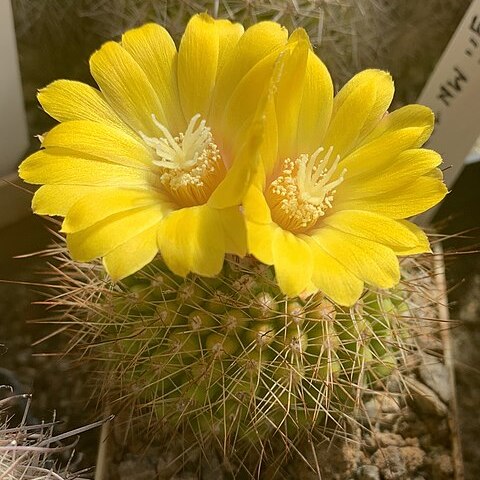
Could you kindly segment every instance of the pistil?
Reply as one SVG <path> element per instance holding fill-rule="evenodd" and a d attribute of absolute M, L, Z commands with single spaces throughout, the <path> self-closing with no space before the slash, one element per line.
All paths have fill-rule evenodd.
<path fill-rule="evenodd" d="M 295 160 L 285 159 L 281 173 L 270 185 L 267 192 L 267 200 L 271 208 L 273 219 L 284 228 L 297 233 L 304 232 L 314 227 L 327 211 L 333 207 L 332 203 L 338 186 L 343 182 L 346 169 L 336 176 L 340 159 L 339 155 L 331 161 L 333 147 L 330 147 L 324 156 L 320 159 L 320 154 L 325 151 L 322 146 L 311 155 L 302 154 Z"/>
<path fill-rule="evenodd" d="M 225 168 L 218 147 L 215 143 L 210 128 L 206 126 L 206 121 L 198 114 L 194 115 L 190 121 L 184 133 L 173 136 L 169 130 L 152 113 L 152 120 L 161 133 L 162 137 L 148 137 L 143 132 L 139 132 L 144 142 L 155 151 L 156 157 L 152 162 L 154 166 L 158 168 L 160 181 L 174 200 L 184 206 L 192 206 L 205 203 L 215 188 L 225 175 Z"/>

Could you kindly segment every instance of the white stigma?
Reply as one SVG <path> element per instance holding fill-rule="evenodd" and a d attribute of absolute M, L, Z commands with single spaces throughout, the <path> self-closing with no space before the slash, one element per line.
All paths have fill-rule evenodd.
<path fill-rule="evenodd" d="M 206 124 L 206 120 L 200 120 L 201 115 L 197 114 L 192 117 L 184 133 L 173 136 L 167 128 L 152 113 L 152 120 L 161 133 L 162 137 L 149 137 L 142 132 L 138 132 L 145 143 L 155 151 L 157 158 L 151 162 L 160 169 L 160 181 L 172 191 L 176 191 L 183 187 L 206 187 L 207 178 L 223 168 L 221 164 L 221 157 L 217 146 L 213 141 L 211 130 Z M 194 192 L 189 193 L 195 197 Z"/>
<path fill-rule="evenodd" d="M 152 161 L 157 166 L 169 169 L 188 169 L 196 165 L 198 159 L 201 154 L 212 141 L 212 136 L 210 128 L 206 126 L 206 120 L 201 120 L 198 126 L 196 125 L 201 116 L 197 114 L 192 117 L 185 132 L 173 137 L 169 130 L 162 124 L 158 120 L 154 114 L 152 114 L 152 119 L 154 123 L 164 136 L 162 138 L 150 137 L 146 136 L 143 132 L 139 132 L 142 138 L 147 145 L 153 148 L 160 159 Z"/>
<path fill-rule="evenodd" d="M 343 182 L 346 169 L 332 182 L 332 178 L 335 174 L 341 158 L 337 155 L 333 162 L 330 162 L 333 150 L 333 146 L 329 148 L 325 155 L 319 160 L 320 154 L 325 150 L 321 146 L 312 155 L 302 154 L 294 161 L 286 158 L 281 175 L 270 184 L 270 193 L 274 195 L 273 202 L 273 207 L 279 208 L 282 214 L 280 222 L 293 229 L 300 230 L 314 226 L 320 217 L 325 215 L 326 211 L 331 208 L 336 188 Z"/>
<path fill-rule="evenodd" d="M 338 154 L 330 167 L 327 167 L 334 147 L 330 147 L 324 157 L 317 163 L 318 156 L 325 150 L 321 147 L 310 156 L 304 154 L 299 157 L 296 162 L 298 167 L 297 176 L 297 183 L 301 200 L 316 206 L 320 206 L 325 204 L 332 209 L 333 194 L 335 193 L 335 188 L 343 182 L 346 169 L 344 169 L 337 180 L 330 182 L 330 180 L 336 171 L 340 158 Z"/>

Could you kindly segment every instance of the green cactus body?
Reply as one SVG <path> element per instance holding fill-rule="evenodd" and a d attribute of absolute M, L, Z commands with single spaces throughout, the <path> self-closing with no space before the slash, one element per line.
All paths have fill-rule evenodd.
<path fill-rule="evenodd" d="M 140 412 L 148 411 L 151 425 L 160 425 L 168 431 L 187 430 L 203 441 L 216 438 L 226 443 L 246 446 L 266 441 L 278 431 L 286 438 L 294 438 L 330 419 L 349 415 L 354 407 L 358 389 L 388 375 L 395 369 L 400 340 L 396 323 L 406 307 L 399 294 L 393 300 L 384 292 L 367 291 L 362 300 L 350 309 L 337 306 L 319 294 L 303 298 L 286 298 L 277 287 L 273 270 L 249 258 L 241 259 L 228 258 L 221 274 L 213 279 L 194 276 L 182 279 L 171 274 L 159 259 L 142 271 L 115 285 L 103 280 L 100 268 L 93 283 L 103 282 L 100 295 L 95 296 L 84 331 L 92 334 L 97 365 L 111 380 L 104 385 L 106 398 L 110 403 L 120 398 Z"/>

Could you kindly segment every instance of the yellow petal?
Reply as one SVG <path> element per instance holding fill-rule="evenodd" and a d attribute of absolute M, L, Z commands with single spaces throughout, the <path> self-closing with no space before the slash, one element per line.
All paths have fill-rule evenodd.
<path fill-rule="evenodd" d="M 430 177 L 439 180 L 443 181 L 443 174 L 442 170 L 438 168 L 435 168 L 431 170 L 423 175 L 425 177 Z"/>
<path fill-rule="evenodd" d="M 260 165 L 252 175 L 251 182 L 264 189 L 268 178 L 272 175 L 272 172 L 276 165 L 279 159 L 278 154 L 278 123 L 275 111 L 274 100 L 269 98 L 268 102 L 263 112 L 263 135 L 259 150 L 259 157 Z"/>
<path fill-rule="evenodd" d="M 363 289 L 364 283 L 349 270 L 326 252 L 318 243 L 309 238 L 308 242 L 312 249 L 313 269 L 312 280 L 315 287 L 326 295 L 332 300 L 340 305 L 347 306 L 353 305 L 361 296 Z"/>
<path fill-rule="evenodd" d="M 243 209 L 246 220 L 248 245 L 248 251 L 264 264 L 272 265 L 274 261 L 272 250 L 273 236 L 276 229 L 281 228 L 272 222 L 270 209 L 261 190 L 256 185 L 252 185 L 247 191 L 243 203 Z"/>
<path fill-rule="evenodd" d="M 211 208 L 205 205 L 182 209 L 172 212 L 160 223 L 158 234 L 158 246 L 164 260 L 168 267 L 177 275 L 184 276 L 191 272 L 210 277 L 219 273 L 223 265 L 225 250 L 225 241 L 222 221 L 217 210 Z"/>
<path fill-rule="evenodd" d="M 106 255 L 103 259 L 104 266 L 107 272 L 114 281 L 120 280 L 136 272 L 146 265 L 151 262 L 158 252 L 157 241 L 157 228 L 159 227 L 155 226 L 142 232 L 116 248 Z"/>
<path fill-rule="evenodd" d="M 67 233 L 74 233 L 86 229 L 110 216 L 123 212 L 155 204 L 168 205 L 168 202 L 158 194 L 152 191 L 147 191 L 117 188 L 109 188 L 84 196 L 76 202 L 68 212 L 62 225 L 62 232 Z"/>
<path fill-rule="evenodd" d="M 206 14 L 196 14 L 188 23 L 180 44 L 178 59 L 178 85 L 181 104 L 186 120 L 198 113 L 205 117 L 207 116 L 217 73 L 219 50 L 219 34 L 214 20 Z"/>
<path fill-rule="evenodd" d="M 237 204 L 241 202 L 249 185 L 254 181 L 262 185 L 278 159 L 278 138 L 276 108 L 274 100 L 278 85 L 284 68 L 284 64 L 296 55 L 301 56 L 300 49 L 308 48 L 308 45 L 295 42 L 285 48 L 281 55 L 272 54 L 256 64 L 239 84 L 225 110 L 225 116 L 221 125 L 222 133 L 228 137 L 228 150 L 233 151 L 233 163 L 226 177 L 214 193 L 210 199 L 209 204 L 218 208 L 223 208 Z"/>
<path fill-rule="evenodd" d="M 265 149 L 275 148 L 276 144 L 272 145 L 272 133 L 276 133 L 272 127 L 274 114 L 274 104 L 272 90 L 268 95 L 264 96 L 258 106 L 256 114 L 249 122 L 248 129 L 244 134 L 242 138 L 243 142 L 237 145 L 237 149 L 234 154 L 234 160 L 225 177 L 209 198 L 208 205 L 218 209 L 236 206 L 241 204 L 247 190 L 262 166 L 262 162 L 267 155 L 270 155 L 267 160 L 271 160 L 271 152 Z M 270 128 L 269 132 L 266 131 L 267 123 Z M 261 155 L 265 155 L 264 159 Z"/>
<path fill-rule="evenodd" d="M 101 158 L 121 165 L 130 166 L 137 168 L 146 168 L 151 166 L 152 159 L 152 155 L 145 145 L 118 129 L 107 125 L 85 120 L 78 120 L 69 122 L 61 123 L 48 132 L 43 141 L 43 147 L 58 147 Z"/>
<path fill-rule="evenodd" d="M 351 199 L 344 196 L 335 198 L 334 205 L 335 211 L 344 210 L 365 210 L 373 212 L 395 219 L 403 219 L 423 212 L 434 206 L 444 198 L 447 193 L 447 188 L 440 179 L 435 178 L 428 176 L 422 176 L 413 182 L 398 189 L 394 190 L 374 196 Z"/>
<path fill-rule="evenodd" d="M 411 255 L 425 253 L 431 253 L 430 243 L 428 238 L 421 228 L 414 224 L 406 220 L 398 220 L 397 222 L 404 226 L 404 227 L 410 230 L 412 234 L 416 236 L 416 242 L 415 246 L 408 248 L 393 247 L 393 251 L 398 255 Z"/>
<path fill-rule="evenodd" d="M 247 220 L 246 224 L 248 245 L 248 252 L 254 256 L 263 263 L 269 265 L 274 265 L 274 258 L 272 248 L 275 231 L 280 228 L 275 223 L 265 224 L 260 224 Z"/>
<path fill-rule="evenodd" d="M 103 161 L 97 159 L 85 158 L 78 154 L 61 149 L 50 148 L 36 152 L 27 158 L 19 167 L 19 174 L 21 178 L 30 183 L 36 184 L 94 186 L 112 186 L 135 187 L 149 189 L 152 181 L 150 170 L 132 168 Z"/>
<path fill-rule="evenodd" d="M 306 290 L 311 281 L 313 272 L 312 255 L 310 246 L 302 239 L 291 233 L 278 227 L 273 233 L 272 250 L 277 281 L 280 288 L 285 295 L 293 297 L 297 296 Z"/>
<path fill-rule="evenodd" d="M 272 223 L 272 219 L 270 209 L 262 192 L 256 185 L 252 185 L 247 191 L 243 202 L 243 206 L 246 218 L 250 221 L 260 224 L 268 224 Z"/>
<path fill-rule="evenodd" d="M 70 234 L 67 234 L 67 245 L 73 258 L 78 261 L 90 261 L 98 257 L 104 256 L 113 250 L 161 221 L 164 211 L 161 205 L 152 205 L 152 206 L 140 208 L 130 211 L 120 213 L 109 217 L 82 231 Z"/>
<path fill-rule="evenodd" d="M 223 113 L 226 105 L 233 91 L 240 81 L 251 69 L 255 65 L 265 57 L 273 52 L 278 51 L 280 47 L 286 44 L 288 35 L 287 30 L 274 22 L 260 22 L 247 29 L 245 33 L 241 36 L 232 52 L 219 73 L 212 102 L 212 117 L 219 120 Z"/>
<path fill-rule="evenodd" d="M 233 165 L 228 171 L 225 177 L 212 194 L 208 201 L 208 205 L 213 208 L 222 209 L 240 205 L 253 176 L 260 165 L 260 146 L 262 138 L 262 131 L 258 130 L 253 132 L 241 148 Z"/>
<path fill-rule="evenodd" d="M 128 52 L 116 42 L 108 42 L 90 57 L 90 65 L 91 73 L 108 102 L 119 116 L 136 132 L 141 131 L 150 136 L 158 136 L 158 130 L 153 123 L 151 115 L 154 114 L 160 122 L 166 123 L 166 119 L 159 100 L 145 73 Z"/>
<path fill-rule="evenodd" d="M 418 127 L 424 131 L 411 148 L 417 148 L 424 144 L 431 134 L 434 124 L 434 115 L 431 109 L 422 105 L 413 104 L 407 105 L 385 115 L 371 132 L 361 142 L 362 145 L 368 143 L 383 134 L 407 128 Z"/>
<path fill-rule="evenodd" d="M 357 210 L 343 210 L 328 216 L 323 220 L 323 224 L 346 233 L 367 239 L 387 246 L 391 248 L 397 247 L 401 249 L 405 249 L 417 247 L 419 239 L 417 235 L 401 222 L 386 217 L 375 213 Z"/>
<path fill-rule="evenodd" d="M 361 141 L 362 137 L 369 133 L 387 110 L 393 96 L 393 83 L 389 74 L 379 70 L 365 70 L 352 78 L 341 90 L 334 99 L 332 118 L 323 143 L 324 148 L 334 147 L 333 154 L 344 158 Z"/>
<path fill-rule="evenodd" d="M 53 82 L 43 89 L 39 90 L 37 97 L 43 108 L 50 116 L 61 122 L 76 120 L 90 120 L 96 122 L 105 123 L 109 125 L 123 130 L 130 134 L 135 134 L 116 114 L 98 90 L 86 84 L 80 82 L 67 80 L 58 80 Z"/>
<path fill-rule="evenodd" d="M 239 207 L 233 207 L 231 208 L 223 209 L 218 211 L 219 218 L 222 224 L 225 242 L 225 252 L 237 255 L 241 257 L 245 256 L 247 252 L 247 236 L 246 232 L 245 219 Z"/>
<path fill-rule="evenodd" d="M 321 61 L 311 50 L 308 55 L 303 92 L 299 116 L 297 136 L 297 153 L 304 153 L 311 154 L 321 145 L 331 117 L 333 102 L 333 84 L 329 73 L 327 69 Z"/>
<path fill-rule="evenodd" d="M 424 130 L 421 128 L 413 127 L 387 133 L 369 143 L 364 145 L 345 158 L 340 164 L 340 168 L 346 169 L 350 178 L 358 175 L 367 174 L 374 175 L 378 172 L 390 166 L 394 161 L 403 151 L 414 148 L 418 138 L 422 135 Z"/>
<path fill-rule="evenodd" d="M 297 130 L 308 127 L 300 123 L 299 114 L 301 105 L 307 60 L 311 53 L 309 40 L 307 35 L 304 30 L 300 29 L 293 32 L 288 42 L 296 45 L 293 49 L 284 51 L 285 58 L 283 61 L 283 66 L 277 88 L 276 96 L 278 133 L 278 158 L 286 158 L 296 153 Z"/>
<path fill-rule="evenodd" d="M 285 58 L 281 57 L 276 53 L 269 55 L 259 62 L 241 79 L 236 81 L 236 87 L 228 102 L 222 106 L 222 113 L 219 118 L 214 120 L 213 127 L 215 137 L 219 137 L 230 151 L 235 151 L 251 129 L 252 118 L 260 109 L 259 105 L 263 104 L 265 109 L 267 103 L 266 99 L 269 95 L 273 95 L 272 88 L 277 86 L 279 73 L 285 62 Z M 259 116 L 257 113 L 257 118 L 261 119 L 261 111 Z"/>
<path fill-rule="evenodd" d="M 434 169 L 441 164 L 442 159 L 438 153 L 431 150 L 423 149 L 412 149 L 401 152 L 397 158 L 384 162 L 385 158 L 390 158 L 390 155 L 385 154 L 383 158 L 376 159 L 373 155 L 370 158 L 366 153 L 356 160 L 360 165 L 360 169 L 354 168 L 353 175 L 348 175 L 346 180 L 337 190 L 341 196 L 345 196 L 351 199 L 377 195 L 401 188 L 403 185 L 407 186 L 421 176 L 426 174 Z M 371 169 L 368 165 L 366 170 L 361 170 L 365 164 L 371 163 Z M 348 168 L 347 172 L 352 172 Z"/>
<path fill-rule="evenodd" d="M 32 208 L 35 213 L 40 215 L 65 216 L 72 206 L 85 195 L 94 194 L 99 192 L 103 189 L 99 187 L 73 185 L 42 185 L 35 193 L 32 202 Z"/>
<path fill-rule="evenodd" d="M 341 108 L 345 107 L 344 103 L 350 101 L 349 97 L 364 85 L 371 84 L 375 86 L 375 101 L 372 107 L 369 111 L 369 115 L 361 133 L 362 136 L 373 127 L 384 115 L 391 103 L 394 93 L 394 85 L 391 75 L 385 71 L 373 69 L 368 69 L 358 73 L 348 81 L 336 96 L 334 101 L 333 114 L 336 115 Z"/>
<path fill-rule="evenodd" d="M 165 115 L 166 126 L 174 134 L 185 129 L 186 123 L 180 107 L 177 82 L 177 52 L 175 44 L 167 31 L 158 24 L 151 23 L 128 31 L 122 37 L 122 45 L 143 70 L 159 99 Z"/>
<path fill-rule="evenodd" d="M 244 29 L 242 25 L 238 23 L 233 23 L 228 20 L 222 19 L 214 21 L 218 32 L 219 38 L 218 74 L 219 74 L 222 69 L 231 59 L 236 46 L 239 40 L 242 36 L 244 32 Z"/>
<path fill-rule="evenodd" d="M 392 250 L 384 245 L 336 230 L 324 226 L 311 236 L 327 253 L 339 262 L 354 275 L 367 283 L 383 288 L 390 288 L 396 285 L 399 281 L 400 277 L 398 259 Z"/>

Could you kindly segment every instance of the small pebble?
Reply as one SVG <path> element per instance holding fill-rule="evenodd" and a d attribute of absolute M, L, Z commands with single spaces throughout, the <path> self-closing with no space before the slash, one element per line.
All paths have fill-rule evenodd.
<path fill-rule="evenodd" d="M 385 480 L 406 480 L 412 478 L 412 474 L 424 464 L 426 455 L 424 451 L 418 447 L 412 446 L 397 447 L 395 446 L 387 446 L 378 450 L 371 458 L 375 465 L 381 470 L 382 476 Z"/>
<path fill-rule="evenodd" d="M 384 424 L 392 424 L 396 419 L 401 409 L 399 403 L 399 398 L 389 393 L 376 393 L 373 398 L 364 403 L 365 413 L 369 421 L 374 423 L 377 422 L 381 422 Z"/>
<path fill-rule="evenodd" d="M 402 455 L 405 461 L 407 469 L 410 473 L 414 473 L 418 469 L 424 464 L 426 456 L 425 452 L 421 448 L 414 446 L 406 446 L 401 449 Z"/>
<path fill-rule="evenodd" d="M 378 467 L 374 465 L 363 465 L 358 468 L 356 473 L 357 477 L 358 480 L 380 480 L 380 471 Z"/>
<path fill-rule="evenodd" d="M 403 387 L 400 380 L 395 376 L 393 376 L 389 378 L 388 377 L 386 387 L 388 392 L 395 393 L 399 393 L 403 392 Z"/>
<path fill-rule="evenodd" d="M 119 480 L 151 480 L 156 477 L 156 472 L 153 466 L 141 461 L 133 459 L 129 459 L 121 462 L 118 466 L 118 474 Z"/>
<path fill-rule="evenodd" d="M 364 448 L 365 448 L 367 452 L 372 453 L 377 449 L 378 445 L 376 441 L 372 435 L 367 433 L 366 432 L 363 436 Z"/>
<path fill-rule="evenodd" d="M 377 419 L 379 412 L 378 405 L 375 399 L 373 398 L 364 403 L 365 414 L 369 420 L 374 421 Z"/>
<path fill-rule="evenodd" d="M 393 446 L 404 446 L 406 443 L 404 439 L 400 435 L 388 432 L 379 432 L 375 434 L 374 438 L 377 442 L 380 447 Z"/>
<path fill-rule="evenodd" d="M 400 451 L 400 448 L 392 446 L 378 449 L 372 456 L 371 459 L 376 466 L 381 470 L 383 478 L 386 480 L 404 480 L 408 472 L 406 466 L 405 461 Z"/>
<path fill-rule="evenodd" d="M 381 398 L 379 398 L 379 402 L 381 407 L 382 412 L 387 413 L 398 413 L 400 410 L 400 399 L 391 395 L 387 394 L 381 396 Z"/>
<path fill-rule="evenodd" d="M 419 439 L 421 447 L 424 449 L 428 449 L 431 447 L 432 441 L 431 434 L 427 433 L 427 434 L 422 435 Z"/>
<path fill-rule="evenodd" d="M 452 459 L 449 454 L 443 453 L 434 456 L 432 460 L 432 477 L 438 480 L 448 480 L 453 477 L 454 469 Z"/>
<path fill-rule="evenodd" d="M 407 386 L 408 385 L 412 400 L 420 411 L 426 414 L 432 414 L 441 417 L 445 417 L 448 413 L 448 408 L 439 398 L 437 394 L 431 389 L 422 383 L 412 378 L 408 378 Z"/>
<path fill-rule="evenodd" d="M 418 369 L 420 377 L 425 384 L 438 394 L 441 400 L 447 403 L 450 401 L 451 396 L 448 369 L 439 359 L 431 355 L 423 354 L 422 357 L 422 362 Z"/>
<path fill-rule="evenodd" d="M 420 444 L 419 439 L 415 437 L 404 438 L 405 444 L 407 446 L 413 446 L 418 447 Z"/>

